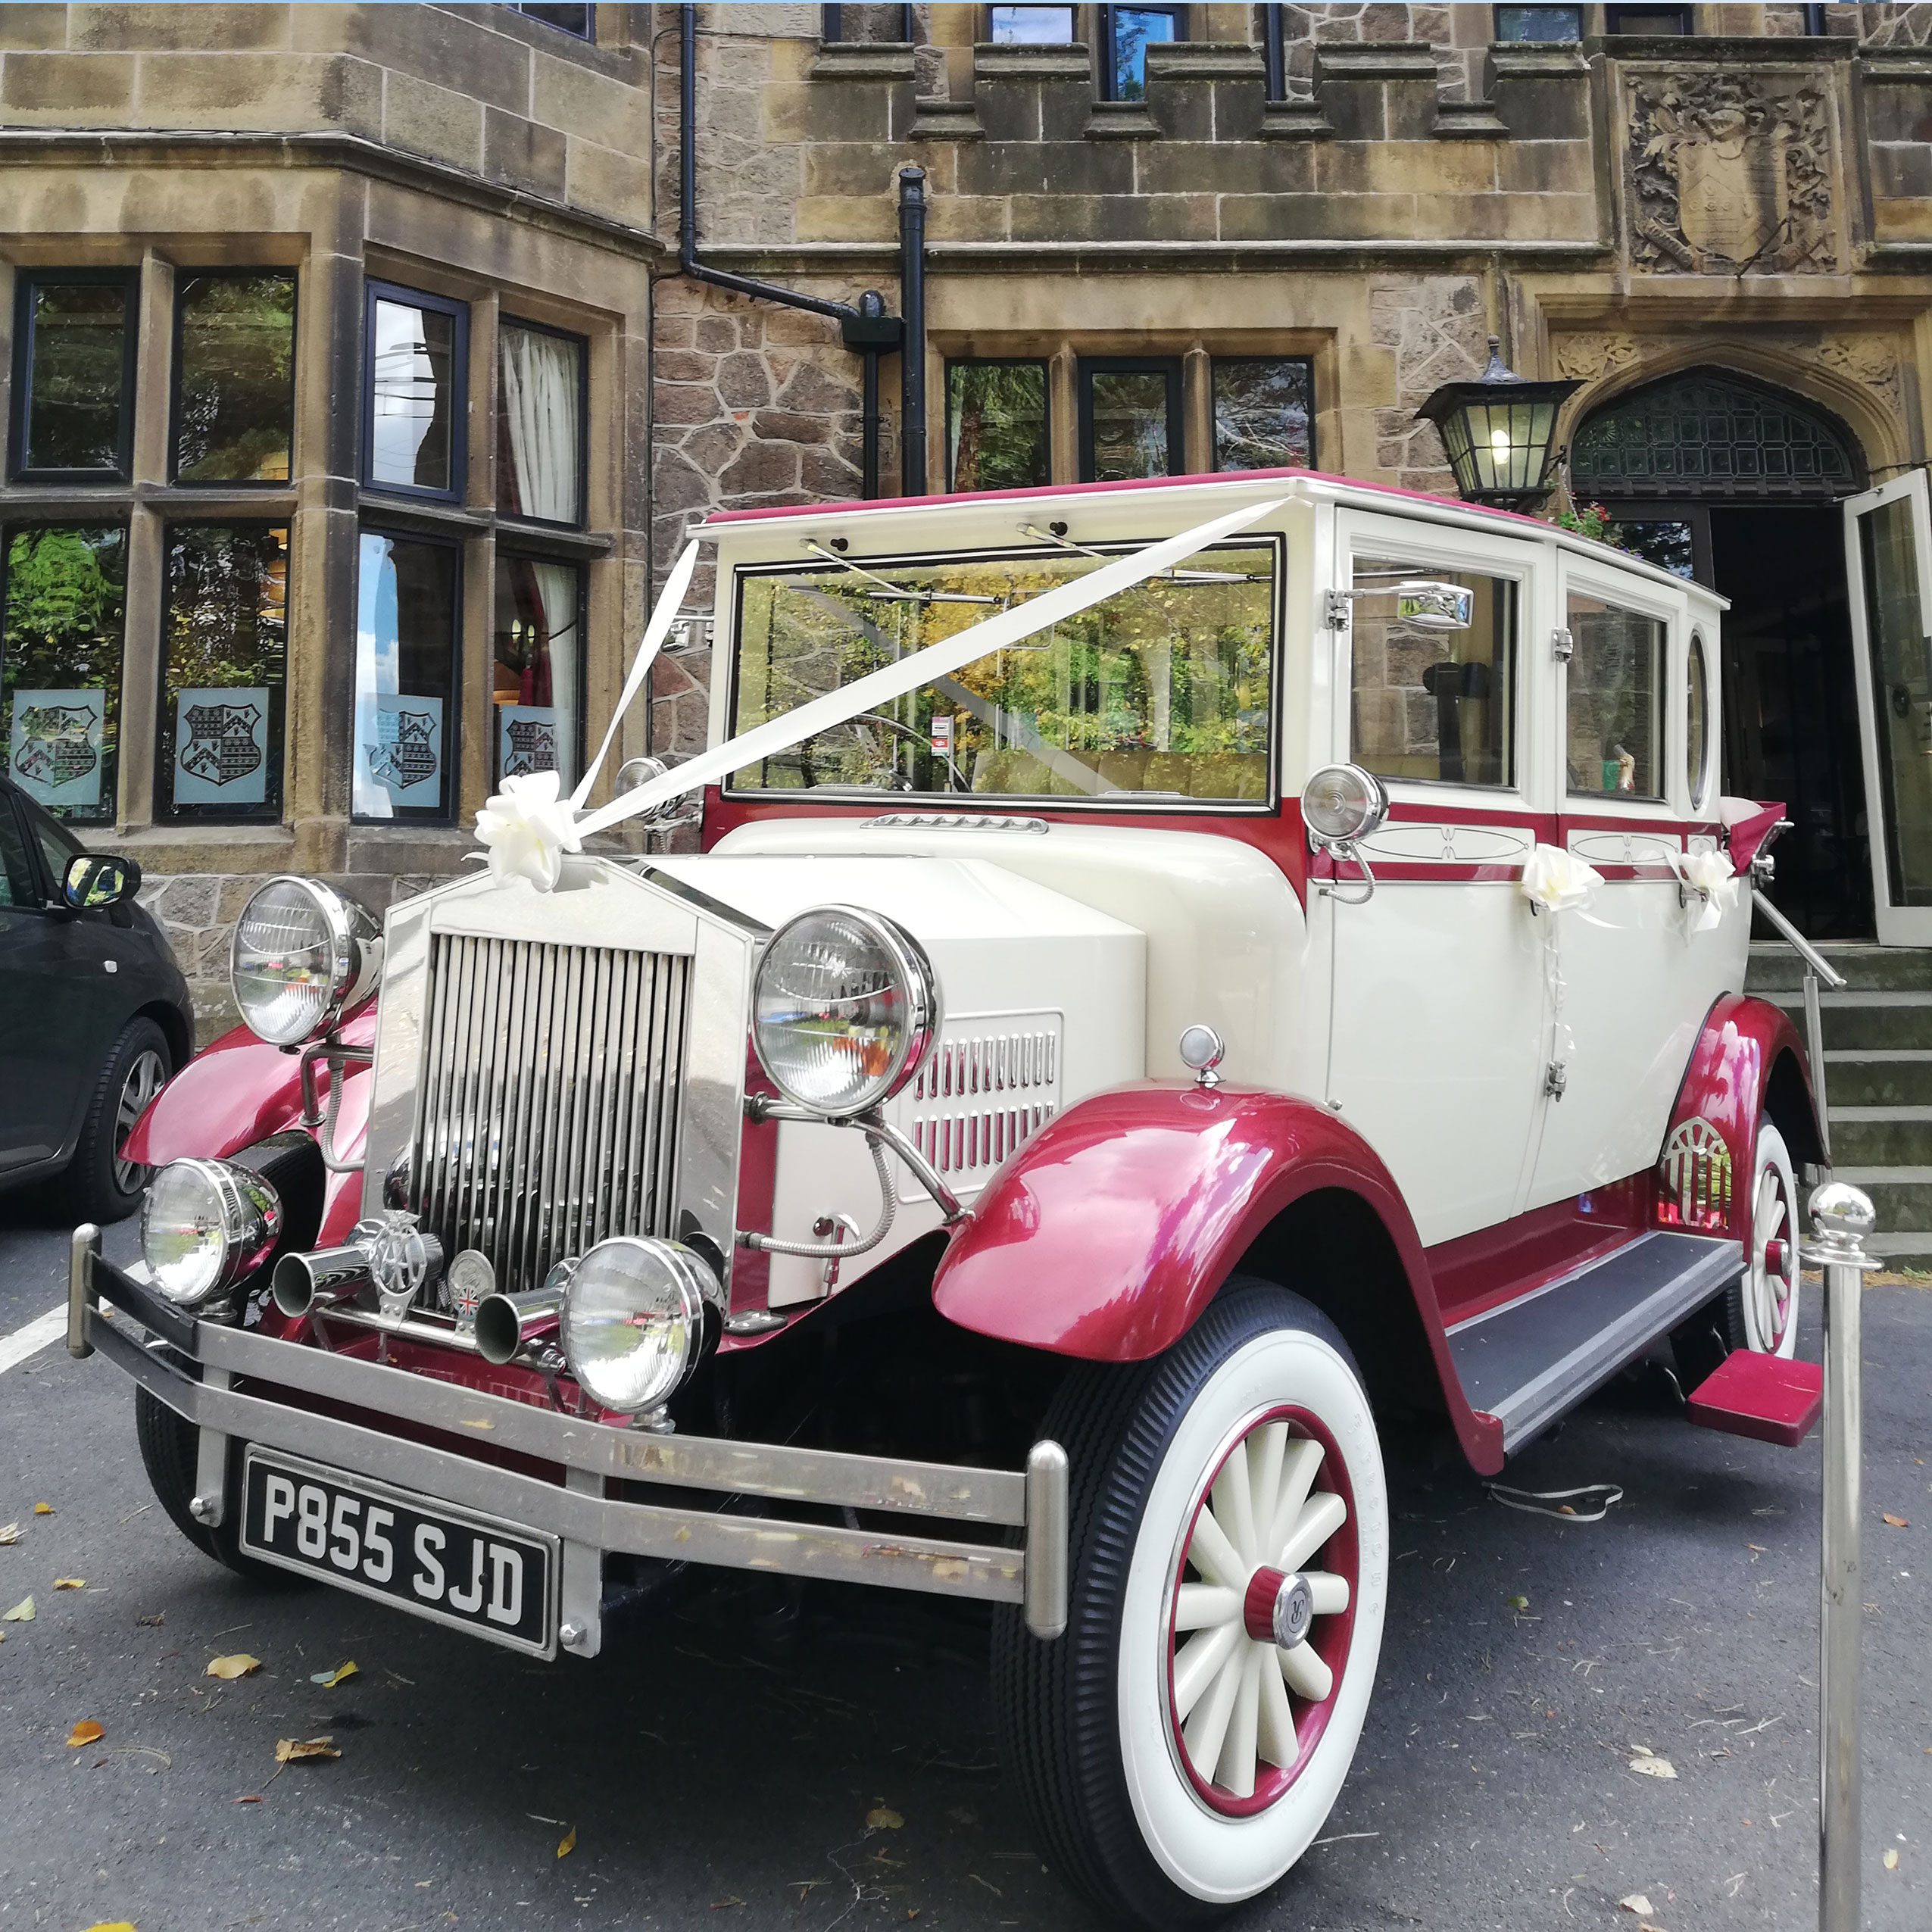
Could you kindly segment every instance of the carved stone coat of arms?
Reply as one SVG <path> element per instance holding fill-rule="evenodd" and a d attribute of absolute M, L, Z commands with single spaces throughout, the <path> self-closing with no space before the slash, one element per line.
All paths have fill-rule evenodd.
<path fill-rule="evenodd" d="M 1629 130 L 1625 181 L 1630 255 L 1634 265 L 1661 273 L 1731 274 L 1830 271 L 1837 267 L 1839 250 L 1832 204 L 1832 133 L 1829 97 L 1821 75 L 1675 70 L 1628 76 Z"/>

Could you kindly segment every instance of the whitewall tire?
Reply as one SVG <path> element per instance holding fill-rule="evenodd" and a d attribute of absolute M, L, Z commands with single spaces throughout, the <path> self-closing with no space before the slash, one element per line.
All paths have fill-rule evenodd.
<path fill-rule="evenodd" d="M 994 1685 L 1004 1751 L 1053 1862 L 1111 1921 L 1166 1929 L 1199 1924 L 1268 1889 L 1298 1860 L 1327 1819 L 1352 1762 L 1367 1712 L 1381 1643 L 1389 1562 L 1387 1505 L 1380 1450 L 1367 1396 L 1341 1337 L 1312 1305 L 1277 1287 L 1238 1280 L 1165 1357 L 1140 1368 L 1075 1369 L 1044 1426 L 1068 1447 L 1072 1472 L 1072 1597 L 1067 1634 L 1041 1643 L 1009 1612 L 996 1625 Z"/>
<path fill-rule="evenodd" d="M 1787 1145 L 1778 1128 L 1767 1122 L 1759 1130 L 1751 1192 L 1746 1208 L 1746 1266 L 1736 1288 L 1735 1345 L 1790 1359 L 1795 1350 L 1799 1289 L 1799 1197 L 1793 1167 Z"/>

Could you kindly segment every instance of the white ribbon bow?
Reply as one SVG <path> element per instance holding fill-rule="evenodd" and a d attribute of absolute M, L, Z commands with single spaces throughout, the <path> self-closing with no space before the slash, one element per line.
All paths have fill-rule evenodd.
<path fill-rule="evenodd" d="M 1519 888 L 1536 911 L 1552 913 L 1587 907 L 1603 880 L 1602 875 L 1587 863 L 1565 848 L 1538 843 L 1523 867 Z"/>
<path fill-rule="evenodd" d="M 1678 861 L 1678 869 L 1686 886 L 1700 895 L 1702 903 L 1689 928 L 1693 934 L 1712 929 L 1719 925 L 1724 913 L 1734 909 L 1738 902 L 1739 884 L 1730 855 L 1720 851 L 1706 850 L 1685 853 Z"/>
<path fill-rule="evenodd" d="M 552 891 L 561 874 L 563 854 L 579 851 L 584 838 L 764 759 L 1049 628 L 1146 580 L 1278 510 L 1284 498 L 1237 510 L 1129 554 L 757 727 L 586 813 L 582 808 L 625 710 L 642 684 L 673 622 L 696 563 L 697 544 L 688 545 L 658 601 L 598 753 L 569 801 L 560 800 L 554 772 L 509 779 L 477 815 L 477 834 L 487 848 L 493 878 L 526 877 L 541 891 Z"/>

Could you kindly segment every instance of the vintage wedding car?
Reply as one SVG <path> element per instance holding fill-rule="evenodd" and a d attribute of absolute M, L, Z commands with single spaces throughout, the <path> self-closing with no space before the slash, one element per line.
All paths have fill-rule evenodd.
<path fill-rule="evenodd" d="M 1719 797 L 1719 601 L 1661 570 L 1537 522 L 1297 472 L 719 516 L 694 534 L 716 557 L 712 751 L 595 816 L 528 780 L 485 815 L 491 865 L 391 909 L 385 930 L 317 881 L 264 885 L 236 931 L 233 986 L 246 1022 L 179 1075 L 135 1130 L 130 1156 L 155 1166 L 137 1267 L 117 1272 L 77 1232 L 71 1347 L 108 1353 L 136 1379 L 140 1442 L 159 1497 L 186 1535 L 232 1567 L 294 1569 L 538 1656 L 597 1654 L 611 1614 L 701 1565 L 844 1579 L 988 1601 L 1005 1756 L 1055 1865 L 1115 1920 L 1184 1926 L 1272 1885 L 1318 1834 L 1362 1732 L 1382 1635 L 1390 1545 L 1378 1417 L 1433 1413 L 1485 1474 L 1666 1335 L 1692 1378 L 1792 1352 L 1797 1283 L 1796 1170 L 1822 1157 L 1801 1046 L 1779 1010 L 1741 995 L 1753 888 L 1779 808 Z M 585 834 L 702 781 L 702 856 L 600 856 Z M 682 599 L 697 552 L 682 561 L 649 648 Z"/>

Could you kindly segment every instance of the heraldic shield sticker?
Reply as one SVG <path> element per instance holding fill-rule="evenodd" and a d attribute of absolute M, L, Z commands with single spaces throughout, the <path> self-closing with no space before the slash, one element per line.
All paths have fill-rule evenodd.
<path fill-rule="evenodd" d="M 260 806 L 266 801 L 269 691 L 261 688 L 187 688 L 177 692 L 173 796 L 175 804 L 214 804 L 236 808 Z"/>
<path fill-rule="evenodd" d="M 101 748 L 106 693 L 101 689 L 15 690 L 8 749 L 12 776 L 29 796 L 51 809 L 92 811 L 101 804 Z"/>
<path fill-rule="evenodd" d="M 529 775 L 543 770 L 560 769 L 557 754 L 558 718 L 556 707 L 505 704 L 499 708 L 499 762 L 501 778 Z"/>
<path fill-rule="evenodd" d="M 435 810 L 441 804 L 442 757 L 442 699 L 437 698 L 381 694 L 375 697 L 374 737 L 362 748 L 370 777 L 395 806 Z"/>

